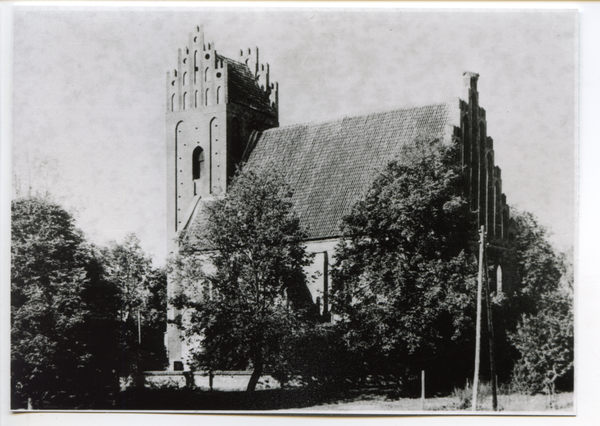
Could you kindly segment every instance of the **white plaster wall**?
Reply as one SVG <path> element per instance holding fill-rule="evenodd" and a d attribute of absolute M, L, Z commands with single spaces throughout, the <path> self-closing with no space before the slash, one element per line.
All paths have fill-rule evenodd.
<path fill-rule="evenodd" d="M 306 267 L 305 271 L 307 278 L 307 284 L 314 303 L 320 305 L 319 313 L 324 314 L 324 299 L 325 281 L 324 266 L 325 252 L 327 253 L 329 268 L 329 272 L 334 261 L 333 254 L 339 239 L 328 239 L 326 240 L 310 241 L 306 243 L 306 251 L 315 255 L 312 264 Z M 187 362 L 190 355 L 190 349 L 201 344 L 198 339 L 191 341 L 187 338 L 181 339 L 181 333 L 174 325 L 170 325 L 168 334 L 166 340 L 169 357 L 170 370 L 174 370 L 174 361 L 182 361 L 184 365 L 184 371 L 190 371 Z M 170 307 L 169 317 L 174 317 L 176 311 Z M 329 291 L 331 291 L 331 277 L 328 273 L 328 283 Z M 212 266 L 205 262 L 205 268 L 206 272 L 212 272 L 208 269 Z M 328 302 L 327 312 L 331 312 L 331 304 Z M 185 314 L 183 320 L 186 320 Z"/>
<path fill-rule="evenodd" d="M 307 279 L 307 283 L 314 303 L 317 303 L 317 298 L 319 299 L 320 309 L 320 313 L 323 313 L 325 277 L 324 272 L 324 262 L 325 256 L 324 252 L 327 252 L 329 266 L 328 270 L 331 271 L 331 267 L 334 262 L 333 253 L 339 239 L 328 239 L 326 240 L 310 241 L 306 243 L 306 251 L 314 254 L 313 263 L 305 268 Z M 328 280 L 329 293 L 331 290 L 331 277 L 329 274 Z M 327 311 L 331 311 L 329 304 Z"/>

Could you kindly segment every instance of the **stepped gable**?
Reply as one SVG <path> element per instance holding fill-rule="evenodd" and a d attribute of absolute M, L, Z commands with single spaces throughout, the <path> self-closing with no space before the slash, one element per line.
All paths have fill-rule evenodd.
<path fill-rule="evenodd" d="M 253 74 L 248 65 L 244 64 L 223 56 L 217 54 L 217 58 L 227 63 L 228 91 L 228 103 L 234 103 L 246 106 L 258 111 L 265 112 L 272 115 L 276 115 L 276 111 L 270 102 L 269 93 L 260 87 L 255 76 Z"/>
<path fill-rule="evenodd" d="M 442 103 L 432 105 L 396 110 L 355 117 L 348 117 L 336 121 L 295 125 L 266 130 L 260 137 L 248 159 L 247 166 L 259 165 L 271 162 L 281 165 L 289 182 L 294 189 L 293 201 L 302 225 L 308 230 L 309 239 L 320 239 L 340 236 L 339 224 L 343 216 L 350 213 L 352 207 L 371 186 L 377 173 L 401 153 L 401 147 L 420 135 L 428 135 L 443 138 L 447 135 L 448 125 L 452 125 L 453 110 L 458 106 L 450 103 Z"/>

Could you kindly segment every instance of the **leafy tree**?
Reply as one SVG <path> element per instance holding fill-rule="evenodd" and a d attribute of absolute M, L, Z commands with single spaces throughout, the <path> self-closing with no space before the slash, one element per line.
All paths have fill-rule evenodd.
<path fill-rule="evenodd" d="M 254 369 L 246 390 L 253 391 L 263 371 L 281 370 L 286 346 L 294 336 L 300 335 L 310 320 L 310 294 L 306 286 L 303 268 L 311 261 L 302 243 L 305 237 L 291 203 L 292 191 L 275 167 L 266 167 L 259 169 L 247 169 L 240 172 L 233 179 L 231 189 L 221 198 L 204 204 L 202 230 L 182 237 L 178 256 L 173 262 L 173 277 L 183 290 L 173 301 L 176 307 L 186 309 L 187 315 L 180 319 L 180 324 L 189 338 L 202 340 L 193 353 L 195 368 L 222 369 Z"/>
<path fill-rule="evenodd" d="M 547 293 L 552 292 L 558 288 L 564 271 L 564 265 L 561 257 L 554 249 L 548 240 L 548 230 L 538 223 L 534 215 L 530 213 L 515 211 L 511 214 L 515 231 L 514 247 L 517 258 L 517 272 L 520 282 L 515 295 L 514 304 L 519 313 L 536 313 L 538 303 Z"/>
<path fill-rule="evenodd" d="M 515 318 L 518 323 L 508 324 L 508 339 L 516 350 L 518 358 L 512 371 L 512 382 L 519 389 L 533 393 L 543 391 L 549 395 L 554 394 L 557 384 L 562 380 L 568 387 L 572 386 L 574 347 L 573 332 L 573 270 L 572 265 L 565 256 L 556 252 L 547 240 L 548 230 L 540 225 L 531 213 L 515 212 L 513 216 L 515 227 L 515 244 L 520 285 L 512 298 L 508 318 Z"/>
<path fill-rule="evenodd" d="M 515 365 L 513 372 L 513 383 L 517 388 L 532 393 L 543 391 L 550 396 L 555 393 L 557 381 L 573 374 L 574 346 L 573 312 L 572 295 L 568 289 L 558 289 L 542 295 L 536 314 L 523 314 L 515 332 L 509 335 L 510 340 L 519 352 L 521 356 Z"/>
<path fill-rule="evenodd" d="M 44 198 L 23 198 L 12 201 L 11 228 L 12 235 L 11 246 L 11 371 L 13 395 L 13 407 L 21 405 L 18 400 L 24 397 L 30 399 L 34 407 L 39 407 L 43 400 L 59 399 L 63 396 L 79 397 L 79 401 L 61 402 L 65 404 L 80 404 L 84 397 L 91 403 L 97 398 L 107 399 L 104 391 L 114 390 L 116 386 L 112 348 L 116 348 L 116 325 L 111 307 L 115 305 L 115 288 L 102 280 L 102 269 L 97 250 L 86 242 L 81 231 L 75 227 L 73 217 L 58 205 Z"/>
<path fill-rule="evenodd" d="M 166 271 L 152 268 L 152 259 L 141 249 L 139 240 L 134 233 L 129 233 L 124 239 L 122 243 L 112 242 L 103 250 L 106 279 L 117 287 L 120 300 L 118 309 L 120 326 L 121 377 L 132 376 L 137 385 L 143 383 L 141 373 L 148 369 L 160 369 L 164 366 L 166 354 L 164 349 L 163 334 L 166 328 Z"/>
<path fill-rule="evenodd" d="M 130 233 L 124 238 L 123 243 L 119 244 L 114 241 L 110 242 L 109 246 L 105 252 L 107 277 L 119 288 L 121 295 L 120 318 L 124 321 L 136 315 L 138 310 L 142 307 L 149 295 L 148 284 L 148 278 L 152 271 L 151 262 L 151 258 L 144 253 L 139 244 L 139 240 L 134 234 Z"/>
<path fill-rule="evenodd" d="M 404 148 L 400 157 L 390 163 L 377 177 L 364 199 L 359 201 L 342 223 L 343 238 L 336 248 L 336 264 L 333 270 L 335 311 L 347 344 L 359 364 L 354 370 L 369 374 L 391 374 L 407 378 L 420 369 L 437 370 L 446 375 L 456 372 L 456 376 L 464 378 L 464 362 L 472 359 L 470 339 L 474 325 L 474 314 L 476 263 L 465 251 L 471 231 L 468 204 L 461 195 L 462 179 L 456 156 L 456 148 L 427 137 L 419 137 Z"/>

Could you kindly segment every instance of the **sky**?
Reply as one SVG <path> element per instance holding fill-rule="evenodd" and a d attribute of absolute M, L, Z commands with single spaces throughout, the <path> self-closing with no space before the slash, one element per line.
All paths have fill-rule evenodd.
<path fill-rule="evenodd" d="M 52 193 L 58 200 L 76 212 L 77 223 L 95 243 L 104 244 L 134 231 L 159 266 L 166 257 L 166 145 L 165 126 L 166 72 L 176 67 L 177 49 L 186 47 L 188 34 L 203 24 L 206 42 L 214 41 L 218 53 L 235 58 L 241 48 L 259 46 L 261 62 L 270 63 L 271 79 L 279 82 L 280 126 L 336 118 L 447 100 L 462 95 L 462 72 L 479 72 L 479 101 L 487 113 L 487 134 L 493 138 L 496 164 L 502 168 L 503 191 L 511 208 L 533 212 L 553 233 L 551 240 L 560 251 L 574 246 L 577 52 L 577 15 L 572 12 L 543 11 L 461 12 L 377 10 L 373 9 L 176 9 L 27 8 L 15 8 L 13 27 L 13 112 L 12 123 L 13 185 L 24 196 L 30 186 L 36 191 Z"/>

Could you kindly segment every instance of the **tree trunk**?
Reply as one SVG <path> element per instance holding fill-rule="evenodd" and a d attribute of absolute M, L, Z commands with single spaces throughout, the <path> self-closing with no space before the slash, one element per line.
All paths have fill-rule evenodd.
<path fill-rule="evenodd" d="M 254 391 L 263 371 L 263 360 L 262 351 L 259 347 L 254 353 L 253 362 L 254 368 L 247 387 L 247 392 L 252 392 Z"/>

